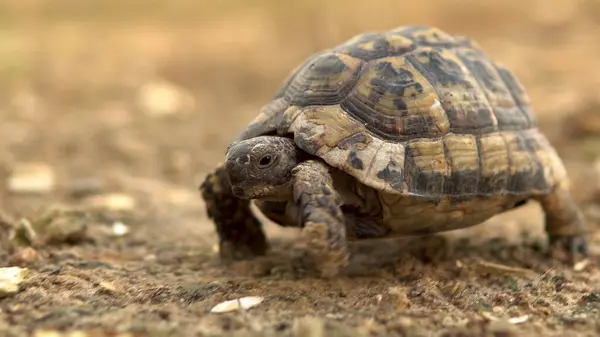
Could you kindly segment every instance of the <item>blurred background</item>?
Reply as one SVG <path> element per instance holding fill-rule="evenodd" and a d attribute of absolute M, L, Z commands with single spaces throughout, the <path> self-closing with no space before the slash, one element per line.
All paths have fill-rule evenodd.
<path fill-rule="evenodd" d="M 600 53 L 600 0 L 544 0 L 516 1 L 433 0 L 425 1 L 372 0 L 287 1 L 191 0 L 151 1 L 3 0 L 0 5 L 0 162 L 8 175 L 18 169 L 20 163 L 35 163 L 23 169 L 28 174 L 52 174 L 53 192 L 75 179 L 99 178 L 114 174 L 147 177 L 194 188 L 207 171 L 222 159 L 226 145 L 257 113 L 261 105 L 268 101 L 290 70 L 315 51 L 338 44 L 360 32 L 390 29 L 400 25 L 421 24 L 436 26 L 450 33 L 472 36 L 497 61 L 505 64 L 517 74 L 527 88 L 539 119 L 554 121 L 586 111 L 595 105 L 600 84 L 600 71 L 597 60 Z M 11 208 L 18 198 L 8 198 L 3 190 L 4 207 Z M 547 132 L 553 134 L 564 124 L 554 124 Z"/>
<path fill-rule="evenodd" d="M 315 313 L 336 313 L 334 319 L 373 329 L 387 321 L 394 330 L 418 316 L 412 324 L 433 329 L 461 324 L 477 316 L 482 309 L 541 322 L 552 330 L 576 322 L 581 329 L 595 330 L 592 306 L 598 304 L 600 275 L 589 259 L 572 270 L 555 264 L 530 246 L 505 244 L 503 240 L 544 239 L 541 212 L 535 203 L 467 231 L 473 250 L 460 240 L 455 252 L 450 245 L 431 240 L 431 255 L 390 254 L 396 261 L 385 269 L 363 269 L 371 278 L 343 279 L 332 283 L 306 277 L 301 241 L 281 239 L 284 231 L 267 223 L 267 232 L 275 250 L 270 259 L 224 268 L 216 254 L 217 239 L 196 188 L 205 175 L 224 158 L 226 146 L 272 96 L 289 72 L 308 56 L 364 32 L 390 29 L 405 25 L 433 25 L 449 33 L 472 36 L 492 58 L 514 71 L 528 91 L 540 124 L 565 161 L 573 183 L 573 193 L 588 215 L 594 230 L 600 220 L 600 0 L 306 0 L 286 1 L 264 0 L 0 0 L 0 180 L 0 262 L 5 266 L 28 266 L 33 276 L 21 292 L 1 302 L 0 331 L 8 326 L 22 332 L 33 327 L 103 327 L 128 331 L 150 326 L 190 332 L 269 324 L 284 329 L 294 316 Z M 216 318 L 206 311 L 219 302 L 250 294 L 269 295 L 269 302 L 252 311 L 252 320 L 245 315 Z M 490 263 L 477 270 L 479 259 L 500 263 L 500 274 L 521 272 L 503 265 L 534 269 L 537 281 L 522 288 L 511 278 L 490 276 Z M 51 205 L 83 206 L 84 212 L 45 212 Z M 600 254 L 600 230 L 591 235 L 591 252 Z M 366 267 L 380 258 L 364 259 Z M 383 312 L 384 321 L 373 317 Z"/>

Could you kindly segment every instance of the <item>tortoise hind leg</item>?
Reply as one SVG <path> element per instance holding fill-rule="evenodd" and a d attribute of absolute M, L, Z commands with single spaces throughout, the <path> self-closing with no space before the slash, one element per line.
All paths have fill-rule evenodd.
<path fill-rule="evenodd" d="M 588 229 L 587 224 L 582 211 L 572 198 L 566 183 L 563 182 L 557 185 L 551 193 L 538 199 L 545 214 L 545 230 L 549 239 L 551 251 L 566 249 L 568 257 L 572 263 L 578 253 L 588 256 L 588 251 L 587 241 Z"/>
<path fill-rule="evenodd" d="M 207 175 L 199 188 L 206 205 L 207 216 L 214 221 L 219 239 L 219 251 L 221 258 L 238 260 L 266 254 L 268 246 L 261 224 L 251 211 L 249 200 L 239 199 L 233 195 L 227 174 L 223 165 L 218 165 L 215 170 Z"/>

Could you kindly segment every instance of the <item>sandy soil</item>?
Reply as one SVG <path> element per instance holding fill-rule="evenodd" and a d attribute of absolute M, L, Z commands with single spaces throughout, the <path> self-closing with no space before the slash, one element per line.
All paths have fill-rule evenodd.
<path fill-rule="evenodd" d="M 600 87 L 598 1 L 583 1 L 488 1 L 485 5 L 465 0 L 419 2 L 410 8 L 394 0 L 301 2 L 285 6 L 272 0 L 249 5 L 233 2 L 174 1 L 150 7 L 137 0 L 125 5 L 101 6 L 99 0 L 85 2 L 55 1 L 53 7 L 15 0 L 2 3 L 0 26 L 0 143 L 2 228 L 1 267 L 20 266 L 30 271 L 17 293 L 0 298 L 0 331 L 2 336 L 66 336 L 76 329 L 90 336 L 594 336 L 600 334 L 600 271 L 595 261 L 600 251 L 598 180 L 593 163 L 600 155 L 596 94 Z M 409 244 L 390 240 L 353 246 L 355 257 L 347 272 L 334 280 L 319 280 L 294 231 L 265 223 L 274 250 L 265 258 L 228 265 L 221 264 L 215 252 L 216 237 L 196 188 L 207 172 L 222 159 L 227 142 L 251 120 L 293 66 L 316 50 L 337 43 L 359 32 L 416 23 L 436 25 L 446 30 L 473 36 L 489 53 L 515 71 L 527 87 L 543 127 L 565 160 L 573 182 L 573 192 L 588 216 L 593 232 L 589 240 L 594 259 L 569 266 L 546 256 L 540 208 L 536 203 L 492 219 L 482 226 L 423 239 Z M 213 314 L 208 311 L 219 302 L 246 296 L 262 296 L 265 301 L 247 311 Z M 36 194 L 12 189 L 10 180 L 22 175 L 38 181 Z"/>

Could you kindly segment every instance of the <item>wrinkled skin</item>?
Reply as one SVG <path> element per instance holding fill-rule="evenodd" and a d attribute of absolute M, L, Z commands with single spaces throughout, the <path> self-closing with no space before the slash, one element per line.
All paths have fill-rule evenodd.
<path fill-rule="evenodd" d="M 232 191 L 236 197 L 246 199 L 256 199 L 278 201 L 288 201 L 291 197 L 291 181 L 292 169 L 299 163 L 300 154 L 294 143 L 290 139 L 278 137 L 270 137 L 266 136 L 233 143 L 228 148 L 225 165 L 230 180 Z"/>
<path fill-rule="evenodd" d="M 284 225 L 301 227 L 305 238 L 309 246 L 309 252 L 314 256 L 323 277 L 335 276 L 348 262 L 348 254 L 344 216 L 341 209 L 342 199 L 333 186 L 333 180 L 329 171 L 330 167 L 319 159 L 308 159 L 304 153 L 298 149 L 292 139 L 270 136 L 264 136 L 233 143 L 228 148 L 225 164 L 234 196 L 243 199 L 256 199 L 259 207 L 267 217 Z"/>

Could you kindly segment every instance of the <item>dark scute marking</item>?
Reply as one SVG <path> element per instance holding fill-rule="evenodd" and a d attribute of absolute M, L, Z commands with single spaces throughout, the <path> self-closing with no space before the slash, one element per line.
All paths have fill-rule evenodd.
<path fill-rule="evenodd" d="M 465 79 L 465 75 L 459 65 L 452 60 L 446 59 L 441 55 L 440 51 L 436 49 L 424 50 L 419 52 L 418 57 L 428 58 L 429 62 L 419 62 L 418 59 L 410 55 L 409 61 L 414 64 L 418 64 L 426 73 L 433 82 L 434 83 L 438 83 L 444 86 L 460 85 L 470 88 L 474 87 Z"/>
<path fill-rule="evenodd" d="M 423 93 L 423 86 L 414 80 L 413 74 L 409 71 L 403 68 L 397 69 L 389 62 L 381 62 L 374 67 L 374 70 L 378 75 L 371 80 L 372 89 L 380 94 L 388 93 L 399 96 L 404 97 L 406 96 L 405 91 L 408 88 L 414 88 L 419 94 Z"/>
<path fill-rule="evenodd" d="M 509 175 L 510 157 L 509 157 L 507 166 L 505 167 L 503 171 L 491 176 L 486 176 L 482 174 L 479 179 L 478 186 L 478 194 L 483 195 L 493 195 L 505 191 L 508 183 Z M 482 170 L 485 164 L 483 158 L 481 141 L 481 137 L 477 137 L 476 141 L 479 157 L 479 166 Z"/>
<path fill-rule="evenodd" d="M 367 50 L 360 48 L 359 44 L 355 44 L 349 47 L 347 53 L 348 55 L 368 61 L 389 56 L 391 54 L 390 50 L 390 46 L 388 42 L 383 35 L 379 35 L 374 39 L 372 40 L 373 46 L 373 50 Z M 370 41 L 365 41 L 360 43 L 372 42 Z"/>
<path fill-rule="evenodd" d="M 550 191 L 551 189 L 545 176 L 544 175 L 544 168 L 542 163 L 535 152 L 542 149 L 541 143 L 540 145 L 536 138 L 525 135 L 521 135 L 519 138 L 523 140 L 519 144 L 520 147 L 528 153 L 531 159 L 531 162 L 534 167 L 534 172 L 530 172 L 530 180 L 528 186 L 532 189 L 544 192 L 545 193 Z"/>
<path fill-rule="evenodd" d="M 476 195 L 478 191 L 478 186 L 480 178 L 480 170 L 464 170 L 462 171 L 456 171 L 452 172 L 449 179 L 445 181 L 444 186 L 444 190 L 446 195 L 452 196 L 465 195 Z"/>
<path fill-rule="evenodd" d="M 509 183 L 509 191 L 516 194 L 527 193 L 536 190 L 535 185 L 540 183 L 544 181 L 543 172 L 538 170 L 532 171 L 528 170 L 526 171 L 521 171 L 517 172 L 511 176 Z"/>
<path fill-rule="evenodd" d="M 468 68 L 472 75 L 477 81 L 480 85 L 493 92 L 498 93 L 504 93 L 505 89 L 498 82 L 499 78 L 493 73 L 492 73 L 490 68 L 485 66 L 481 59 L 487 60 L 486 56 L 480 53 L 476 54 L 469 53 L 470 57 L 462 53 L 457 53 L 457 55 L 464 65 Z"/>
<path fill-rule="evenodd" d="M 416 164 L 414 159 L 418 154 L 414 153 L 414 149 L 407 147 L 405 153 L 405 179 L 408 187 L 408 191 L 425 196 L 434 197 L 443 195 L 444 191 L 444 184 L 446 179 L 448 178 L 437 172 L 423 172 L 417 164 Z"/>
<path fill-rule="evenodd" d="M 298 130 L 294 137 L 294 141 L 299 148 L 303 150 L 312 155 L 316 155 L 317 151 L 322 147 L 320 142 L 316 141 L 310 137 L 302 136 L 300 135 L 308 135 L 312 134 L 312 130 L 302 129 Z"/>
<path fill-rule="evenodd" d="M 338 75 L 346 69 L 346 65 L 337 55 L 329 54 L 319 59 L 319 62 L 314 62 L 308 67 L 316 74 L 325 77 L 333 75 Z"/>
<path fill-rule="evenodd" d="M 408 107 L 404 99 L 402 98 L 398 98 L 393 100 L 394 105 L 398 110 L 399 111 L 407 111 Z"/>
<path fill-rule="evenodd" d="M 407 96 L 406 90 L 411 89 L 419 93 L 423 93 L 424 89 L 421 83 L 416 82 L 412 73 L 404 68 L 397 69 L 389 62 L 380 62 L 373 67 L 372 71 L 378 75 L 369 81 L 372 89 L 368 99 L 361 98 L 354 94 L 349 95 L 347 99 L 342 102 L 341 107 L 352 116 L 364 123 L 369 130 L 381 136 L 385 139 L 397 139 L 406 138 L 406 134 L 413 135 L 419 135 L 430 131 L 431 125 L 435 125 L 434 119 L 430 116 L 407 116 L 407 107 L 404 96 Z M 391 95 L 398 96 L 394 101 L 395 108 L 396 112 L 395 116 L 386 116 L 377 111 L 377 104 L 383 95 Z M 402 122 L 398 123 L 398 118 L 402 118 Z"/>
<path fill-rule="evenodd" d="M 528 127 L 533 127 L 537 125 L 537 122 L 532 112 L 529 103 L 525 99 L 526 94 L 525 93 L 518 84 L 516 79 L 510 71 L 501 67 L 496 67 L 497 70 L 508 90 L 511 94 L 526 121 L 526 125 L 523 125 L 523 128 Z"/>
<path fill-rule="evenodd" d="M 493 113 L 490 109 L 484 106 L 478 109 L 476 119 L 480 122 L 477 124 L 487 126 L 491 126 L 494 124 Z"/>
<path fill-rule="evenodd" d="M 378 172 L 377 173 L 377 177 L 383 180 L 389 184 L 393 189 L 398 190 L 402 190 L 403 188 L 404 180 L 403 169 L 397 165 L 397 164 L 394 160 L 390 160 L 384 169 Z"/>
<path fill-rule="evenodd" d="M 493 112 L 485 106 L 478 107 L 477 110 L 472 109 L 465 113 L 459 114 L 457 109 L 456 109 L 448 105 L 445 109 L 450 125 L 450 131 L 457 133 L 468 133 L 466 132 L 481 134 L 490 132 L 495 130 L 496 126 L 494 125 Z"/>
<path fill-rule="evenodd" d="M 510 93 L 511 93 L 519 105 L 527 105 L 523 98 L 525 92 L 521 90 L 521 87 L 517 83 L 517 81 L 511 73 L 511 72 L 506 69 L 500 67 L 496 67 L 498 72 L 505 84 Z"/>
<path fill-rule="evenodd" d="M 348 162 L 350 165 L 352 167 L 356 169 L 361 170 L 364 168 L 364 165 L 362 161 L 358 156 L 357 158 L 356 150 L 355 152 L 354 150 L 350 152 L 348 156 Z"/>
<path fill-rule="evenodd" d="M 342 102 L 341 108 L 354 118 L 363 124 L 368 130 L 377 135 L 382 139 L 387 140 L 394 140 L 407 138 L 397 127 L 396 119 L 392 117 L 387 117 L 378 112 L 374 106 L 375 103 L 369 100 L 363 100 L 354 94 L 350 94 L 347 99 Z"/>
<path fill-rule="evenodd" d="M 435 50 L 426 50 L 419 52 L 419 57 L 427 57 L 430 62 L 420 62 L 417 58 L 411 55 L 406 58 L 415 68 L 419 69 L 428 80 L 437 88 L 444 87 L 456 87 L 457 92 L 451 93 L 447 93 L 441 98 L 443 102 L 455 102 L 463 100 L 477 100 L 477 96 L 472 96 L 477 89 L 466 79 L 466 75 L 458 64 L 452 60 L 443 58 L 439 51 Z M 480 133 L 489 132 L 497 128 L 494 124 L 493 113 L 483 102 L 478 102 L 474 101 L 471 105 L 471 109 L 464 111 L 459 111 L 451 104 L 443 104 L 450 123 L 450 131 L 458 133 L 475 132 L 479 131 Z M 456 95 L 462 95 L 463 90 L 465 97 L 453 97 Z"/>
<path fill-rule="evenodd" d="M 507 185 L 508 185 L 509 173 L 508 171 L 503 171 L 491 176 L 484 176 L 482 175 L 479 181 L 478 190 L 479 194 L 491 195 L 496 194 L 503 190 L 505 190 Z"/>
<path fill-rule="evenodd" d="M 533 172 L 530 170 L 525 170 L 521 167 L 516 167 L 518 171 L 510 176 L 509 179 L 507 189 L 511 192 L 516 192 L 527 191 L 531 189 L 535 172 Z M 525 144 L 523 138 L 518 135 L 515 139 L 517 149 L 520 155 L 524 153 L 525 149 Z M 510 152 L 508 156 L 512 156 Z M 530 155 L 528 158 L 531 161 Z"/>
<path fill-rule="evenodd" d="M 430 115 L 417 115 L 413 116 L 410 116 L 403 118 L 403 133 L 407 135 L 425 135 L 431 132 L 430 127 L 431 125 L 435 125 L 435 119 Z"/>
<path fill-rule="evenodd" d="M 332 51 L 341 52 L 353 57 L 361 59 L 365 61 L 370 61 L 376 59 L 393 56 L 399 56 L 414 49 L 414 45 L 408 46 L 404 48 L 399 48 L 395 49 L 389 42 L 388 37 L 382 33 L 367 33 L 360 36 L 358 40 L 350 44 L 344 44 L 333 49 Z M 370 42 L 373 44 L 372 49 L 368 50 L 361 48 L 360 45 Z"/>
<path fill-rule="evenodd" d="M 479 169 L 475 170 L 471 169 L 467 170 L 460 170 L 452 169 L 451 171 L 450 178 L 445 181 L 444 186 L 444 191 L 447 196 L 463 196 L 476 195 L 478 191 L 478 187 L 480 179 L 481 172 Z M 452 167 L 451 154 L 445 143 L 444 144 L 444 154 L 449 166 Z"/>
<path fill-rule="evenodd" d="M 518 107 L 508 109 L 496 107 L 495 110 L 495 114 L 497 121 L 498 129 L 504 131 L 517 131 L 527 129 L 529 128 L 529 123 L 527 118 L 525 118 Z"/>
<path fill-rule="evenodd" d="M 338 148 L 346 150 L 358 144 L 367 144 L 368 142 L 367 136 L 364 133 L 360 132 L 343 139 L 336 144 Z"/>
<path fill-rule="evenodd" d="M 346 70 L 347 66 L 337 55 L 331 54 L 325 54 L 316 57 L 301 69 L 287 88 L 285 98 L 289 100 L 291 105 L 303 106 L 316 105 L 328 105 L 337 104 L 341 102 L 351 88 L 350 83 L 343 83 L 339 81 L 332 81 L 329 83 L 324 83 L 329 79 L 339 78 L 340 74 Z M 354 77 L 359 77 L 357 72 Z"/>
<path fill-rule="evenodd" d="M 448 34 L 451 40 L 442 40 L 440 35 L 435 31 L 431 36 L 434 38 L 439 40 L 433 41 L 427 39 L 427 37 L 419 34 L 420 32 L 432 30 L 433 27 L 429 26 L 419 25 L 414 26 L 408 26 L 400 31 L 395 33 L 406 37 L 412 40 L 420 46 L 434 47 L 449 48 L 454 48 L 460 46 L 470 46 L 470 40 L 466 39 L 456 39 L 456 37 Z"/>

